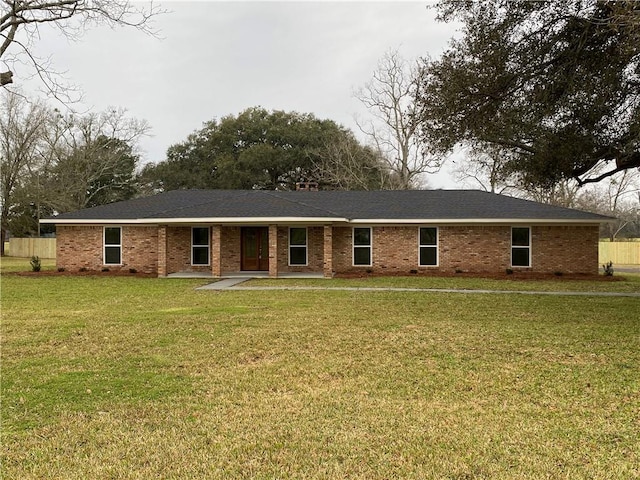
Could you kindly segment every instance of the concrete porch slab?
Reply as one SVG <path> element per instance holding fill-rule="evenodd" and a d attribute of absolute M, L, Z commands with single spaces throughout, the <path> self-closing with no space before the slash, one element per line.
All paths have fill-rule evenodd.
<path fill-rule="evenodd" d="M 270 278 L 268 272 L 251 272 L 245 271 L 243 272 L 228 272 L 223 274 L 218 278 L 222 279 L 241 279 L 246 280 L 254 278 Z M 180 278 L 203 279 L 214 279 L 219 277 L 214 277 L 211 273 L 205 272 L 176 272 L 167 275 L 167 278 Z M 277 278 L 292 278 L 311 279 L 324 278 L 323 273 L 280 273 Z"/>

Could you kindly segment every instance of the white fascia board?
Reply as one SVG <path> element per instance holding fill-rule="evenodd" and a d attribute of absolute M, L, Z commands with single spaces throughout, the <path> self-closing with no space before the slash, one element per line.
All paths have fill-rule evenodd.
<path fill-rule="evenodd" d="M 77 225 L 121 225 L 125 224 L 150 225 L 167 224 L 180 225 L 207 224 L 244 225 L 289 224 L 293 225 L 330 224 L 375 225 L 414 225 L 418 224 L 449 225 L 506 225 L 522 224 L 550 225 L 566 224 L 579 225 L 598 225 L 602 223 L 613 221 L 614 219 L 593 220 L 573 219 L 544 219 L 536 218 L 526 219 L 518 218 L 508 219 L 483 218 L 453 219 L 449 218 L 435 219 L 426 218 L 406 219 L 351 219 L 335 217 L 205 217 L 201 218 L 153 218 L 131 219 L 41 219 L 40 224 Z"/>
<path fill-rule="evenodd" d="M 534 224 L 538 225 L 549 224 L 563 224 L 598 225 L 601 223 L 610 221 L 612 220 L 594 220 L 572 219 L 539 219 L 541 218 L 524 219 L 520 218 L 516 219 L 511 219 L 507 218 L 503 219 L 485 219 L 481 218 L 475 219 L 471 218 L 467 219 L 456 219 L 444 218 L 442 219 L 353 219 L 348 222 L 352 224 L 373 225 L 405 225 L 409 224 L 413 225 L 418 224 L 449 225 L 474 225 L 478 224 L 489 225 L 520 224 L 527 225 Z"/>
<path fill-rule="evenodd" d="M 175 224 L 180 225 L 203 224 L 261 225 L 270 224 L 326 224 L 338 222 L 349 222 L 347 218 L 325 217 L 205 217 L 201 218 L 152 218 L 130 219 L 59 219 L 53 218 L 40 220 L 40 223 L 47 224 L 70 225 L 76 225 L 135 224 L 142 225 Z"/>

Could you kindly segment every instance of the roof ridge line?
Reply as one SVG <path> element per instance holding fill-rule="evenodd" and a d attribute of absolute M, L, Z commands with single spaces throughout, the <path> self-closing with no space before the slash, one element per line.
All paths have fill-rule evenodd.
<path fill-rule="evenodd" d="M 340 218 L 344 218 L 350 220 L 347 216 L 331 210 L 317 207 L 317 206 L 309 204 L 305 202 L 294 200 L 278 195 L 281 192 L 273 190 L 260 190 L 260 192 L 264 193 L 270 196 L 276 197 L 280 199 L 296 205 L 302 205 L 306 207 L 311 208 L 320 212 L 328 213 L 336 216 Z M 292 193 L 292 191 L 288 191 L 285 193 Z"/>

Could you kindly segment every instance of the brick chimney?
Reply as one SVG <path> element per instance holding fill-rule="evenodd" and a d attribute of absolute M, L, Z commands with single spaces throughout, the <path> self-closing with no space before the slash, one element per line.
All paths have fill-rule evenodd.
<path fill-rule="evenodd" d="M 309 181 L 302 181 L 296 183 L 296 191 L 318 191 L 319 187 L 317 182 Z"/>

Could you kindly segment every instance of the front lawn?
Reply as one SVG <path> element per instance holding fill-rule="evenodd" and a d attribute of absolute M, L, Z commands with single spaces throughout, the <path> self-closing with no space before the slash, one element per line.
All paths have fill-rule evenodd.
<path fill-rule="evenodd" d="M 640 477 L 640 376 L 640 299 L 630 298 L 477 295 L 413 292 L 320 291 L 195 291 L 202 280 L 119 277 L 23 277 L 10 274 L 2 276 L 2 479 L 77 478 L 338 478 L 448 478 L 452 479 L 633 478 Z"/>
<path fill-rule="evenodd" d="M 504 275 L 502 279 L 490 278 L 485 278 L 480 275 L 476 276 L 459 275 L 451 276 L 403 276 L 395 277 L 373 276 L 366 276 L 359 278 L 308 279 L 300 278 L 254 279 L 242 284 L 242 286 L 263 287 L 319 287 L 338 288 L 342 287 L 383 288 L 387 287 L 398 288 L 431 289 L 476 290 L 563 292 L 609 292 L 640 293 L 640 275 L 632 273 L 618 273 L 611 277 L 600 276 L 595 278 L 590 276 L 580 277 L 557 276 L 549 275 L 542 279 L 536 279 L 528 280 L 526 274 Z"/>

